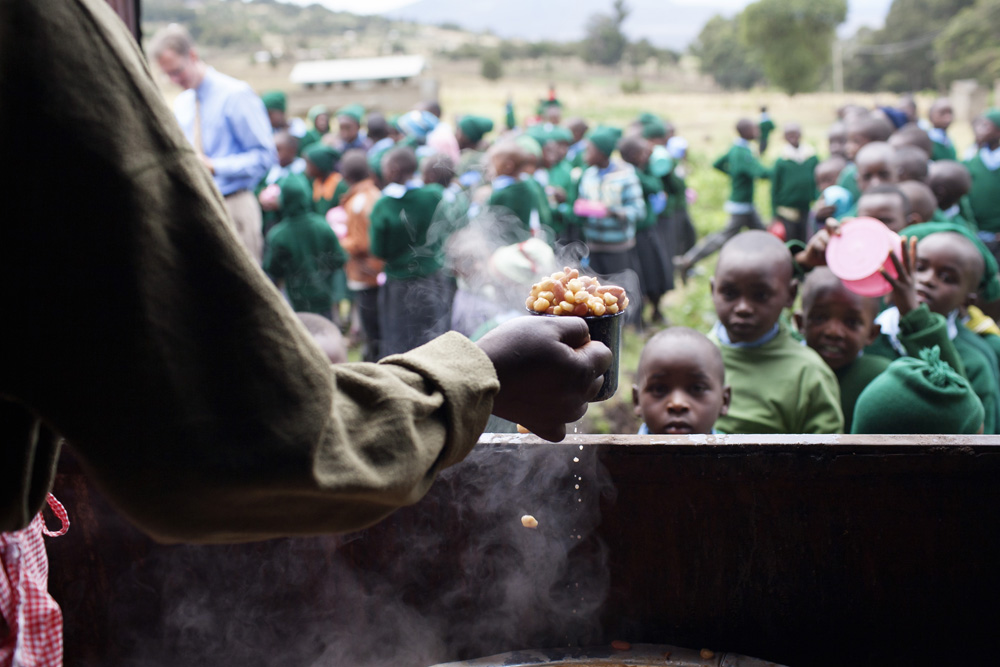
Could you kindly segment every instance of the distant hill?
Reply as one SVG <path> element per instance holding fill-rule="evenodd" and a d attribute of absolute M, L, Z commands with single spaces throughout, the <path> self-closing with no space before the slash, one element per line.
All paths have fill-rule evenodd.
<path fill-rule="evenodd" d="M 455 24 L 470 30 L 481 31 L 489 30 L 501 37 L 532 40 L 573 41 L 583 38 L 588 17 L 595 13 L 610 13 L 610 0 L 502 0 L 419 0 L 413 4 L 388 12 L 384 16 L 433 24 Z M 655 45 L 681 51 L 696 37 L 707 20 L 717 13 L 732 14 L 732 1 L 709 1 L 700 4 L 677 3 L 661 0 L 629 0 L 628 5 L 632 10 L 624 25 L 625 32 L 633 39 L 647 38 Z"/>

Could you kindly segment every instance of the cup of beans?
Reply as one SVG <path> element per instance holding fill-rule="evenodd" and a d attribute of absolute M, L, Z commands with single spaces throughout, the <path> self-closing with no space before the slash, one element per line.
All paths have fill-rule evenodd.
<path fill-rule="evenodd" d="M 613 352 L 613 362 L 605 374 L 602 386 L 594 402 L 608 400 L 617 391 L 621 340 L 623 320 L 622 315 L 630 302 L 623 287 L 602 284 L 592 276 L 580 275 L 578 270 L 567 267 L 563 271 L 557 272 L 533 285 L 531 292 L 525 303 L 527 309 L 531 314 L 539 316 L 581 316 L 587 323 L 591 339 L 604 343 Z"/>

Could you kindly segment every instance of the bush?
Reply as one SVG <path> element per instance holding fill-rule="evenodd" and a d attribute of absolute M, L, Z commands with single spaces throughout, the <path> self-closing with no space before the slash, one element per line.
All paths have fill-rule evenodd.
<path fill-rule="evenodd" d="M 481 75 L 487 80 L 494 81 L 503 77 L 503 68 L 499 53 L 494 52 L 486 54 L 482 57 Z"/>
<path fill-rule="evenodd" d="M 622 93 L 628 95 L 640 94 L 642 91 L 642 81 L 637 77 L 630 80 L 628 79 L 623 79 L 620 83 L 620 88 Z"/>

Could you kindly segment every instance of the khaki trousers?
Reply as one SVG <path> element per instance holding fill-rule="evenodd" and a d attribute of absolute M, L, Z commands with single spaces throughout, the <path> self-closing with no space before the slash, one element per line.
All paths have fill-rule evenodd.
<path fill-rule="evenodd" d="M 243 190 L 224 197 L 225 204 L 229 212 L 230 220 L 243 243 L 258 265 L 262 262 L 263 241 L 262 234 L 262 219 L 261 210 L 257 201 L 252 192 Z"/>

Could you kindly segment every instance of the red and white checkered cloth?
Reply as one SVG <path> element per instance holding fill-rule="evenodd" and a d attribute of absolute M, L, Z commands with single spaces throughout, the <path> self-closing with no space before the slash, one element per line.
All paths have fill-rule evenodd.
<path fill-rule="evenodd" d="M 49 507 L 63 525 L 57 533 L 49 531 L 40 512 L 24 530 L 8 533 L 0 533 L 0 615 L 7 628 L 0 627 L 0 667 L 62 667 L 62 623 L 61 612 L 57 604 L 47 592 L 48 562 L 42 536 L 60 536 L 68 530 L 69 523 L 65 508 L 49 493 L 47 500 Z"/>

